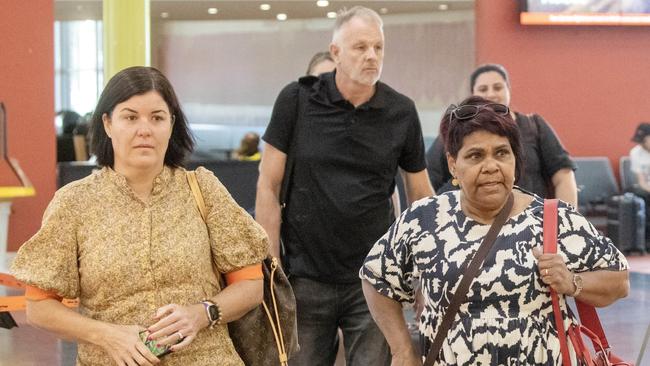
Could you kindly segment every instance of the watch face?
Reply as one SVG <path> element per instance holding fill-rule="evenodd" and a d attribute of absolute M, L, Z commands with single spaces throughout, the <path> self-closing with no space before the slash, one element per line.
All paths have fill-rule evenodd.
<path fill-rule="evenodd" d="M 208 308 L 209 314 L 212 321 L 214 321 L 218 319 L 219 317 L 219 310 L 217 306 L 215 305 L 210 305 Z"/>

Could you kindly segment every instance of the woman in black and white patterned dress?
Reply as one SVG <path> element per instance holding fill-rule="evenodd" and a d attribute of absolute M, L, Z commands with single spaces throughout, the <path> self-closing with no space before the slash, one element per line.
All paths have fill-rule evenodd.
<path fill-rule="evenodd" d="M 519 135 L 505 105 L 491 103 L 479 97 L 470 97 L 458 107 L 452 106 L 441 122 L 441 134 L 445 139 L 450 170 L 461 189 L 418 201 L 404 213 L 370 251 L 360 272 L 367 301 L 374 317 L 390 345 L 394 365 L 422 365 L 422 358 L 415 355 L 403 317 L 400 303 L 414 302 L 414 284 L 421 281 L 426 306 L 419 320 L 426 355 L 447 307 L 461 279 L 463 269 L 479 247 L 492 222 L 510 194 L 514 195 L 514 205 L 479 273 L 470 286 L 466 302 L 462 304 L 444 341 L 435 365 L 560 365 L 562 360 L 552 309 L 549 286 L 562 295 L 572 296 L 593 306 L 606 306 L 627 295 L 629 286 L 626 260 L 609 239 L 599 234 L 591 224 L 570 205 L 560 202 L 558 213 L 558 254 L 542 254 L 543 199 L 513 186 L 523 168 Z M 563 311 L 566 329 L 572 319 Z M 562 308 L 566 309 L 561 295 Z"/>

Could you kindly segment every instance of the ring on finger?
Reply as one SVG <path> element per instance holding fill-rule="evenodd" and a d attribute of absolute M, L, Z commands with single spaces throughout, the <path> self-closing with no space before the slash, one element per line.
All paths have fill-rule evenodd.
<path fill-rule="evenodd" d="M 178 335 L 179 341 L 183 339 L 184 337 L 180 331 L 177 331 L 176 333 L 177 337 Z"/>
<path fill-rule="evenodd" d="M 544 273 L 546 277 L 547 275 L 548 277 L 549 272 L 548 268 L 547 270 L 546 268 Z"/>

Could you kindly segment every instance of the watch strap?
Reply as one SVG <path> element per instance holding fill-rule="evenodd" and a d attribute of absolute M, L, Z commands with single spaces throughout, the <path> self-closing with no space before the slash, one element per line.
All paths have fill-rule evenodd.
<path fill-rule="evenodd" d="M 222 319 L 222 313 L 220 308 L 217 304 L 212 301 L 208 300 L 204 300 L 201 302 L 204 306 L 209 323 L 209 327 L 212 328 L 215 326 L 220 324 Z M 215 319 L 213 316 L 211 310 L 212 307 L 216 308 L 217 313 L 217 317 Z"/>

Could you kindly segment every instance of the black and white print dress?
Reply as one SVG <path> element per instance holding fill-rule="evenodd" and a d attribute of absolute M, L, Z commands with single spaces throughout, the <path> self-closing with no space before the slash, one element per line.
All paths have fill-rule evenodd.
<path fill-rule="evenodd" d="M 543 200 L 536 196 L 524 211 L 508 220 L 503 227 L 478 276 L 474 280 L 468 293 L 468 301 L 462 305 L 446 338 L 436 365 L 561 365 L 561 355 L 548 287 L 541 280 L 532 251 L 534 247 L 542 248 L 542 234 Z M 466 216 L 461 210 L 458 190 L 415 202 L 373 246 L 360 271 L 360 277 L 369 281 L 379 293 L 403 303 L 415 300 L 413 286 L 420 277 L 426 305 L 419 324 L 426 355 L 447 307 L 462 277 L 462 269 L 478 249 L 489 227 Z M 558 213 L 558 253 L 562 255 L 570 271 L 581 272 L 600 269 L 617 271 L 626 270 L 628 266 L 625 257 L 581 215 L 566 203 L 560 202 Z M 564 310 L 565 329 L 571 320 Z M 563 309 L 567 306 L 561 299 Z"/>

